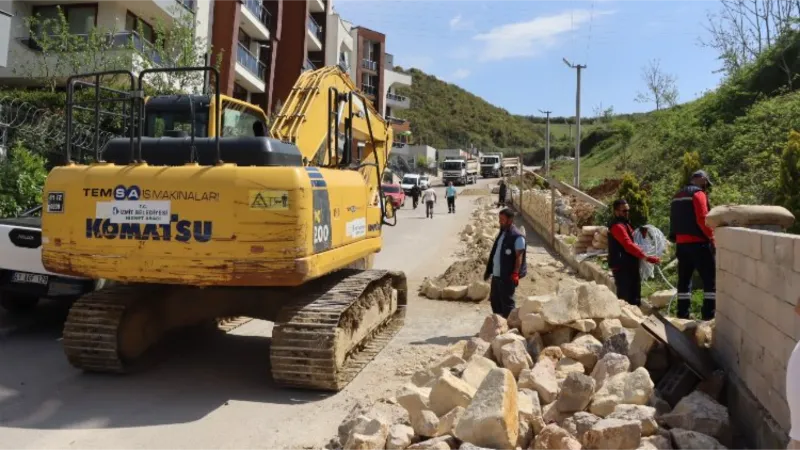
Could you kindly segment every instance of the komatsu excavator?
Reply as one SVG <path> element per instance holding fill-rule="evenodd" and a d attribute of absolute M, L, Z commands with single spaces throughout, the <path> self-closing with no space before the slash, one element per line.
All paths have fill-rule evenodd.
<path fill-rule="evenodd" d="M 266 137 L 262 116 L 217 95 L 148 97 L 145 104 L 143 77 L 170 69 L 143 70 L 137 79 L 129 72 L 117 71 L 73 76 L 68 82 L 67 130 L 70 134 L 73 109 L 81 107 L 72 90 L 84 79 L 108 76 L 130 80 L 130 91 L 114 97 L 128 106 L 130 129 L 129 137 L 112 139 L 90 164 L 73 160 L 67 136 L 66 164 L 52 169 L 44 188 L 42 261 L 47 270 L 67 275 L 114 280 L 116 285 L 84 296 L 74 303 L 65 322 L 62 343 L 70 364 L 87 371 L 124 373 L 140 367 L 152 348 L 168 331 L 221 317 L 244 316 L 274 321 L 270 353 L 272 376 L 276 383 L 297 387 L 338 391 L 348 384 L 403 326 L 408 287 L 404 273 L 371 269 L 373 256 L 382 247 L 382 227 L 397 222 L 389 202 L 385 202 L 380 187 L 391 144 L 391 129 L 338 66 L 302 73 Z M 179 69 L 212 72 L 219 92 L 219 74 L 211 67 Z M 188 131 L 174 124 L 189 111 Z M 98 94 L 94 102 L 111 101 Z"/>

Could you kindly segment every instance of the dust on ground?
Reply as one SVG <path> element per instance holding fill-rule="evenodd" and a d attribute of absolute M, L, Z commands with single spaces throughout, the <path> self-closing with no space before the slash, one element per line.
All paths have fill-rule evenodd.
<path fill-rule="evenodd" d="M 491 191 L 489 189 L 469 188 L 464 188 L 459 194 L 459 195 L 464 196 L 477 196 L 490 195 Z"/>

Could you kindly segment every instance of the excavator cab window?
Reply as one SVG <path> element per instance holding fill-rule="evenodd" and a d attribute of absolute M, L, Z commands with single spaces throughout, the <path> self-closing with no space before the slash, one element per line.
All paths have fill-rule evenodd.
<path fill-rule="evenodd" d="M 244 137 L 265 136 L 263 120 L 256 113 L 245 106 L 231 102 L 223 101 L 222 128 L 222 136 L 227 137 Z M 261 135 L 256 133 L 261 131 Z"/>
<path fill-rule="evenodd" d="M 189 103 L 189 96 L 162 96 L 150 99 L 145 105 L 146 117 L 143 136 L 156 138 L 166 136 L 173 136 L 177 133 L 183 133 L 187 136 L 191 134 L 191 109 Z M 210 96 L 190 96 L 195 112 L 194 127 L 196 137 L 209 137 L 208 129 Z"/>

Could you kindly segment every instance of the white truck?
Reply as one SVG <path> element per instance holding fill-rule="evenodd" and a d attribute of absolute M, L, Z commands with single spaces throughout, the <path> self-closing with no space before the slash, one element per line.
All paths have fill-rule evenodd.
<path fill-rule="evenodd" d="M 41 298 L 47 298 L 71 301 L 87 293 L 103 287 L 106 281 L 67 276 L 49 272 L 45 269 L 42 262 L 41 247 L 42 242 L 40 206 L 23 213 L 20 217 L 0 219 L 0 306 L 7 311 L 13 313 L 21 313 L 34 309 Z"/>
<path fill-rule="evenodd" d="M 447 158 L 442 164 L 443 182 L 446 184 L 451 181 L 455 184 L 467 185 L 476 183 L 479 171 L 479 162 L 471 158 Z"/>
<path fill-rule="evenodd" d="M 485 153 L 480 161 L 480 168 L 481 176 L 485 178 L 496 177 L 501 177 L 503 173 L 502 170 L 503 157 L 502 153 Z"/>
<path fill-rule="evenodd" d="M 520 174 L 520 159 L 517 157 L 511 157 L 507 158 L 502 158 L 502 168 L 503 176 L 507 177 L 510 176 L 515 176 Z"/>

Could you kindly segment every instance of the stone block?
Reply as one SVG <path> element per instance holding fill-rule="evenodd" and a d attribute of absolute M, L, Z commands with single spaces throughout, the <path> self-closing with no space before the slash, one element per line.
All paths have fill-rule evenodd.
<path fill-rule="evenodd" d="M 750 229 L 735 227 L 724 227 L 715 230 L 715 239 L 718 245 L 723 248 L 729 249 L 742 255 L 746 255 L 754 259 L 760 260 L 762 247 L 761 244 L 761 233 Z"/>
<path fill-rule="evenodd" d="M 743 379 L 749 390 L 759 399 L 765 399 L 768 394 L 769 388 L 763 376 L 760 372 L 758 368 L 751 366 L 743 366 Z"/>
<path fill-rule="evenodd" d="M 800 239 L 796 240 L 794 240 L 794 245 L 793 243 L 794 250 L 793 267 L 795 272 L 800 273 Z"/>
<path fill-rule="evenodd" d="M 767 395 L 767 398 L 762 400 L 765 404 L 765 408 L 769 411 L 770 414 L 784 430 L 789 430 L 791 427 L 789 407 L 786 400 L 777 392 L 770 388 Z"/>
<path fill-rule="evenodd" d="M 761 235 L 762 255 L 762 261 L 771 264 L 777 264 L 776 251 L 776 238 L 773 233 Z"/>
<path fill-rule="evenodd" d="M 757 273 L 756 268 L 756 264 L 766 264 L 765 262 L 756 260 L 748 256 L 736 254 L 730 261 L 730 272 L 743 280 L 755 285 L 757 282 L 756 277 Z"/>
<path fill-rule="evenodd" d="M 795 337 L 796 325 L 798 321 L 799 317 L 794 311 L 795 307 L 786 302 L 774 298 L 772 299 L 774 311 L 771 322 L 775 327 L 784 334 L 791 337 Z M 800 297 L 800 291 L 796 294 Z"/>
<path fill-rule="evenodd" d="M 800 273 L 794 271 L 783 267 L 763 263 L 756 265 L 757 286 L 762 289 L 783 300 L 789 303 L 796 302 L 797 293 L 800 292 Z"/>
<path fill-rule="evenodd" d="M 794 264 L 794 248 L 797 242 L 800 242 L 800 237 L 794 235 L 790 235 L 777 233 L 769 233 L 775 235 L 775 248 L 774 252 L 776 264 L 786 268 L 792 268 Z"/>

